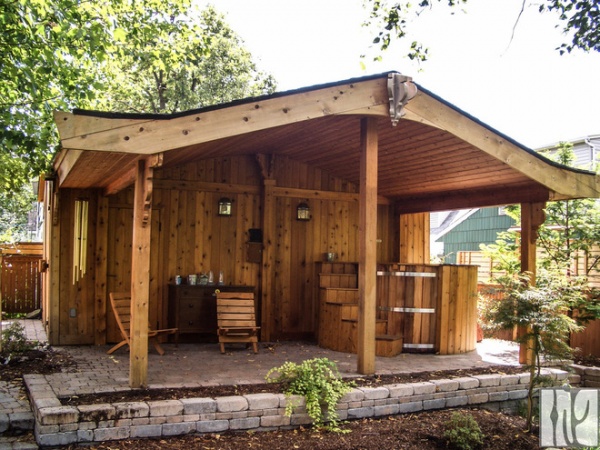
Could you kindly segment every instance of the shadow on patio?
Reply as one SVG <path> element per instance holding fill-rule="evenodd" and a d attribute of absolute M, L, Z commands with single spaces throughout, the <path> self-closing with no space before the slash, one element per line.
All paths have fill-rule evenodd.
<path fill-rule="evenodd" d="M 264 383 L 266 374 L 270 369 L 282 365 L 285 361 L 300 362 L 310 358 L 326 357 L 336 362 L 343 377 L 360 376 L 356 371 L 357 363 L 355 354 L 342 353 L 322 348 L 313 343 L 295 342 L 259 343 L 259 353 L 255 354 L 241 345 L 228 345 L 226 355 L 220 354 L 218 343 L 202 344 L 162 344 L 166 352 L 161 358 L 152 348 L 149 354 L 149 388 L 166 388 L 251 384 Z M 101 346 L 67 346 L 54 348 L 72 356 L 77 365 L 76 372 L 66 367 L 65 372 L 45 376 L 58 397 L 82 394 L 129 390 L 129 352 L 122 349 L 111 355 L 105 354 L 111 345 Z M 490 339 L 485 339 L 477 345 L 477 351 L 454 355 L 444 355 L 403 353 L 395 357 L 376 357 L 376 374 L 385 374 L 464 369 L 494 365 L 518 365 L 518 345 L 512 342 Z M 20 320 L 28 339 L 43 342 L 47 340 L 40 320 Z M 5 321 L 2 326 L 8 326 L 11 321 Z"/>
<path fill-rule="evenodd" d="M 225 355 L 220 354 L 218 344 L 163 344 L 166 354 L 162 357 L 151 350 L 149 357 L 149 388 L 192 387 L 218 385 L 232 385 L 264 383 L 266 374 L 271 368 L 279 366 L 286 361 L 300 362 L 304 360 L 319 357 L 326 357 L 336 362 L 343 377 L 360 376 L 356 371 L 356 355 L 337 352 L 321 348 L 314 344 L 298 342 L 266 343 L 260 342 L 258 355 L 243 346 L 231 346 Z M 77 363 L 77 373 L 63 373 L 50 375 L 46 377 L 58 397 L 81 394 L 116 391 L 129 389 L 129 353 L 123 349 L 112 355 L 106 355 L 107 346 L 73 346 L 57 348 L 70 354 Z M 429 354 L 412 354 L 404 353 L 392 358 L 376 357 L 376 374 L 404 373 L 462 369 L 500 364 L 518 365 L 518 346 L 507 341 L 484 340 L 475 351 L 464 354 L 444 356 Z"/>

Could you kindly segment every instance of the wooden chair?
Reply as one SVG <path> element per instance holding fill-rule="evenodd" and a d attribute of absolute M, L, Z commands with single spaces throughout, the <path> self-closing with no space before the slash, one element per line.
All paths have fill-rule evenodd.
<path fill-rule="evenodd" d="M 130 293 L 111 293 L 109 295 L 112 309 L 118 326 L 122 336 L 123 340 L 108 350 L 106 354 L 111 354 L 120 348 L 126 345 L 130 345 L 130 333 L 131 311 L 131 297 Z M 161 356 L 165 353 L 158 341 L 157 337 L 162 334 L 175 334 L 178 328 L 155 330 L 151 330 L 149 326 L 148 331 L 148 336 L 150 341 Z"/>
<path fill-rule="evenodd" d="M 225 343 L 243 343 L 252 344 L 254 353 L 258 353 L 258 332 L 261 328 L 256 325 L 254 294 L 250 292 L 217 292 L 217 317 L 218 327 L 217 331 L 221 353 L 225 353 Z"/>

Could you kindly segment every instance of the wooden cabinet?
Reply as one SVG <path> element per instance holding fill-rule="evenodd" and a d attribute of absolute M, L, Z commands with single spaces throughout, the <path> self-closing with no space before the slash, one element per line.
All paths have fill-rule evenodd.
<path fill-rule="evenodd" d="M 221 286 L 213 285 L 209 286 L 199 285 L 179 285 L 169 284 L 169 327 L 178 328 L 175 338 L 176 342 L 178 342 L 180 334 L 209 334 L 216 338 L 217 323 L 216 304 L 216 298 L 215 291 L 218 289 L 223 292 L 254 292 L 253 286 Z"/>

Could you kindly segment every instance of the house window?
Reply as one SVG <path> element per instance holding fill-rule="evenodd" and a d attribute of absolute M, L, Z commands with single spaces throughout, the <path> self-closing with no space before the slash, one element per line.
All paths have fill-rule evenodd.
<path fill-rule="evenodd" d="M 502 206 L 498 208 L 498 215 L 499 215 L 503 216 L 506 215 L 506 211 L 505 206 Z"/>

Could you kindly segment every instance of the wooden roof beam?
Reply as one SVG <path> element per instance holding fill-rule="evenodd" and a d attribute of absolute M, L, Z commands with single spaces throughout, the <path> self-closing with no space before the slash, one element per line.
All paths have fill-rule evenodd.
<path fill-rule="evenodd" d="M 109 183 L 104 190 L 104 195 L 110 195 L 115 194 L 128 187 L 134 184 L 138 168 L 138 162 L 140 157 L 132 162 L 127 171 L 122 174 L 117 178 Z M 164 155 L 160 153 L 155 155 L 152 155 L 146 158 L 146 166 L 152 169 L 157 168 L 162 166 L 164 159 Z"/>
<path fill-rule="evenodd" d="M 59 131 L 63 148 L 68 149 L 104 151 L 147 155 L 284 125 L 334 115 L 357 114 L 365 114 L 388 117 L 389 109 L 386 78 L 377 78 L 368 80 L 344 84 L 246 103 L 195 113 L 170 119 L 136 120 L 129 122 L 114 118 L 115 126 L 111 128 L 106 128 L 109 119 L 90 116 L 65 113 L 56 114 L 56 121 Z"/>
<path fill-rule="evenodd" d="M 513 143 L 479 123 L 470 117 L 428 94 L 420 92 L 405 107 L 410 113 L 405 118 L 412 120 L 424 121 L 447 131 L 480 149 L 554 192 L 553 199 L 580 198 L 600 198 L 600 177 L 567 168 L 561 168 L 547 162 Z"/>
<path fill-rule="evenodd" d="M 398 212 L 403 214 L 407 213 L 430 212 L 468 208 L 496 206 L 526 202 L 543 202 L 549 200 L 551 196 L 550 192 L 542 187 L 528 186 L 509 188 L 488 189 L 471 192 L 457 191 L 427 196 L 423 196 L 393 199 L 397 207 Z"/>
<path fill-rule="evenodd" d="M 58 186 L 60 187 L 65 180 L 76 165 L 77 162 L 82 155 L 83 152 L 78 150 L 62 150 L 57 156 L 55 161 L 54 166 L 57 176 Z"/>

